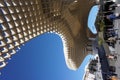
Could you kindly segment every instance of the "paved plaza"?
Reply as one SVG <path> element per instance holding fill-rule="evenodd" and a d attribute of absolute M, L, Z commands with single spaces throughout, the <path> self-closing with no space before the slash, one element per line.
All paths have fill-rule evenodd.
<path fill-rule="evenodd" d="M 116 72 L 118 75 L 119 80 L 120 80 L 120 40 L 118 41 L 117 42 L 115 46 L 115 50 L 118 55 L 117 61 L 115 63 L 116 68 Z M 118 36 L 120 39 L 120 20 L 115 20 L 114 23 L 115 28 L 118 28 L 119 30 L 115 32 L 119 33 L 118 34 Z M 115 13 L 120 13 L 120 7 L 117 7 Z M 117 0 L 116 3 L 120 4 L 120 0 Z"/>

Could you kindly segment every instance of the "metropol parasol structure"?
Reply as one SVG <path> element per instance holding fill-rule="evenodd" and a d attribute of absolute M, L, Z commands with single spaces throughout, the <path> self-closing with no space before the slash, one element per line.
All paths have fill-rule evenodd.
<path fill-rule="evenodd" d="M 87 25 L 88 17 L 90 10 L 92 7 L 92 6 L 96 5 L 96 4 L 95 0 L 0 0 L 0 63 L 2 63 L 2 65 L 0 65 L 0 69 L 1 68 L 5 67 L 7 63 L 6 60 L 10 58 L 11 56 L 15 54 L 17 50 L 19 50 L 21 45 L 23 45 L 30 40 L 45 33 L 54 33 L 59 35 L 63 41 L 64 53 L 66 64 L 69 69 L 75 70 L 79 67 L 83 60 L 88 54 L 89 50 L 85 49 L 88 45 L 92 45 L 91 42 L 92 41 L 88 38 L 94 38 L 95 36 L 96 35 L 92 34 Z"/>

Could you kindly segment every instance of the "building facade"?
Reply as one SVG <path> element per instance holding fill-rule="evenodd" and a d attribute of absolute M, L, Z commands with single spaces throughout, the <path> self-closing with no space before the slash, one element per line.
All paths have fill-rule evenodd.
<path fill-rule="evenodd" d="M 6 59 L 11 59 L 9 58 L 19 50 L 21 45 L 24 45 L 24 43 L 44 33 L 53 33 L 58 34 L 61 38 L 63 42 L 64 51 L 65 59 L 67 65 L 69 69 L 75 70 L 78 68 L 85 57 L 88 53 L 86 50 L 86 46 L 92 42 L 87 38 L 91 38 L 96 36 L 92 34 L 87 27 L 87 20 L 89 12 L 92 6 L 95 5 L 95 1 L 93 0 L 0 0 L 0 61 L 3 65 L 0 66 L 0 68 L 6 66 Z"/>

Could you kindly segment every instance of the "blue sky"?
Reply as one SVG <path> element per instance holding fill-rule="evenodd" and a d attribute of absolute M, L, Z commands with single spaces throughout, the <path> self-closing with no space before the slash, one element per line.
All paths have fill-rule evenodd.
<path fill-rule="evenodd" d="M 83 74 L 83 70 L 85 65 L 88 61 L 89 58 L 86 58 L 85 62 L 83 64 L 77 71 L 73 71 L 68 69 L 65 63 L 63 52 L 63 49 L 62 42 L 59 36 L 54 34 L 44 34 L 26 43 L 25 46 L 22 46 L 21 50 L 15 54 L 9 62 L 7 66 L 2 70 L 2 75 L 0 77 L 1 80 L 81 80 Z"/>
<path fill-rule="evenodd" d="M 96 34 L 97 33 L 94 23 L 96 19 L 95 15 L 96 17 L 99 9 L 98 6 L 93 6 L 95 7 L 92 7 L 91 11 L 88 13 L 90 14 L 88 18 L 88 26 L 93 33 Z"/>
<path fill-rule="evenodd" d="M 82 80 L 82 79 L 84 72 L 84 68 L 87 63 L 92 56 L 88 55 L 78 70 L 76 71 L 69 70 L 66 65 L 64 58 L 63 49 L 62 41 L 60 37 L 58 35 L 54 34 L 44 34 L 40 36 L 31 40 L 24 45 L 26 46 L 22 46 L 20 50 L 14 55 L 13 55 L 11 60 L 9 62 L 6 67 L 1 70 L 2 74 L 0 77 L 0 80 Z"/>

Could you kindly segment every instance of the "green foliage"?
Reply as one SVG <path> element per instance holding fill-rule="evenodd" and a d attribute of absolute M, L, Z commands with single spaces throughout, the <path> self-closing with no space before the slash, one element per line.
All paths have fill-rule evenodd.
<path fill-rule="evenodd" d="M 104 29 L 105 25 L 103 20 L 101 20 L 96 24 L 98 24 L 100 32 L 103 31 L 104 31 Z"/>
<path fill-rule="evenodd" d="M 103 44 L 103 39 L 99 37 L 98 40 L 98 44 L 101 45 Z"/>

